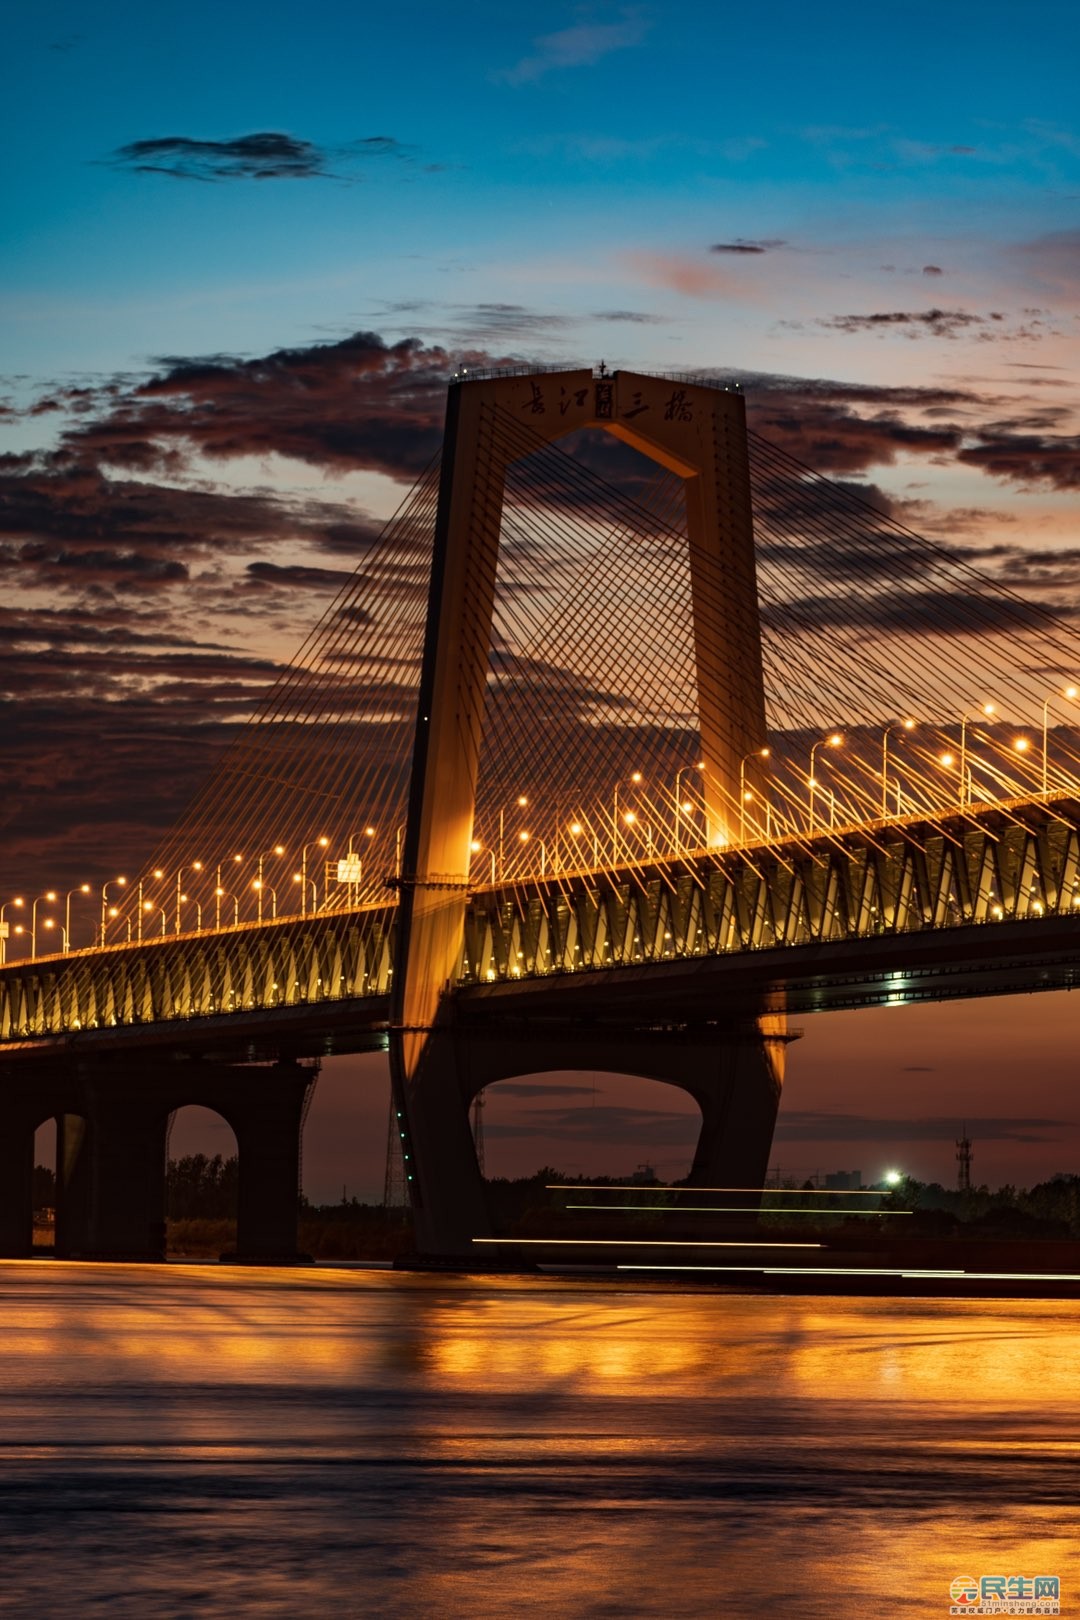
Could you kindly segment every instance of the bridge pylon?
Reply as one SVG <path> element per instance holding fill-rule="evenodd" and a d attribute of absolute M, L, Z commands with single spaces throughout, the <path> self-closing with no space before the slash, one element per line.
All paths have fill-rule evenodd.
<path fill-rule="evenodd" d="M 584 428 L 602 428 L 684 479 L 704 796 L 709 843 L 726 845 L 737 833 L 741 764 L 765 745 L 765 708 L 744 401 L 738 391 L 623 371 L 609 375 L 571 370 L 455 380 L 449 393 L 408 816 L 404 844 L 389 1046 L 396 1102 L 406 1122 L 406 1170 L 421 1252 L 468 1255 L 472 1237 L 488 1235 L 488 1218 L 467 1111 L 466 1061 L 447 995 L 461 963 L 506 471 L 530 450 Z"/>

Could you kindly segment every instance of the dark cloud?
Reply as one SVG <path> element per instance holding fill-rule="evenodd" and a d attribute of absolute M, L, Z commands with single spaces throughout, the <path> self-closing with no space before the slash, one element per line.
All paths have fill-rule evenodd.
<path fill-rule="evenodd" d="M 37 586 L 78 591 L 104 589 L 141 592 L 188 581 L 194 564 L 218 568 L 227 558 L 272 543 L 305 543 L 316 549 L 361 559 L 379 527 L 345 507 L 316 502 L 302 505 L 270 495 L 220 492 L 109 477 L 91 465 L 56 464 L 54 457 L 0 458 L 0 571 L 24 590 Z"/>
<path fill-rule="evenodd" d="M 716 254 L 759 255 L 783 247 L 786 243 L 781 239 L 763 239 L 759 240 L 737 239 L 733 241 L 712 244 L 709 251 Z"/>
<path fill-rule="evenodd" d="M 255 586 L 271 585 L 291 589 L 340 590 L 352 577 L 352 572 L 296 564 L 284 565 L 261 561 L 248 564 L 246 570 L 248 581 Z"/>
<path fill-rule="evenodd" d="M 310 142 L 282 132 L 259 132 L 222 140 L 210 140 L 181 136 L 170 136 L 136 141 L 118 148 L 107 161 L 114 166 L 186 180 L 212 181 L 335 178 L 335 168 L 367 158 L 404 157 L 408 150 L 390 136 L 366 137 L 334 150 L 323 149 Z"/>
<path fill-rule="evenodd" d="M 820 319 L 816 324 L 830 330 L 847 334 L 889 330 L 898 330 L 906 336 L 922 336 L 929 335 L 953 339 L 973 327 L 984 327 L 988 318 L 963 311 L 934 308 L 926 311 L 896 311 L 838 315 Z M 988 319 L 1001 321 L 1004 317 L 1000 314 L 992 314 Z"/>
<path fill-rule="evenodd" d="M 595 1106 L 524 1110 L 517 1120 L 498 1123 L 485 1123 L 485 1137 L 517 1140 L 542 1135 L 556 1141 L 589 1144 L 598 1143 L 653 1149 L 664 1147 L 687 1148 L 696 1143 L 701 1125 L 698 1113 L 667 1112 L 629 1106 L 599 1104 Z M 500 1092 L 508 1089 L 500 1084 Z"/>
<path fill-rule="evenodd" d="M 648 325 L 666 324 L 666 318 L 660 315 L 636 311 L 615 310 L 594 312 L 590 319 L 614 323 L 624 323 Z"/>
<path fill-rule="evenodd" d="M 882 1117 L 781 1109 L 777 1124 L 776 1138 L 788 1141 L 915 1142 L 951 1141 L 956 1136 L 958 1120 L 947 1116 L 912 1118 Z M 969 1117 L 966 1121 L 969 1136 L 980 1141 L 1042 1142 L 1048 1134 L 1057 1135 L 1073 1128 L 1075 1122 L 1060 1119 L 1029 1117 Z"/>
<path fill-rule="evenodd" d="M 954 421 L 937 420 L 943 416 L 959 414 L 982 403 L 971 391 L 937 387 L 908 386 L 893 388 L 842 384 L 823 379 L 795 379 L 749 373 L 741 379 L 746 393 L 748 419 L 753 429 L 781 449 L 827 475 L 850 475 L 874 466 L 891 464 L 902 454 L 940 455 L 954 453 L 963 441 L 963 429 Z M 913 414 L 930 420 L 911 420 Z"/>
<path fill-rule="evenodd" d="M 957 461 L 976 467 L 990 476 L 1015 485 L 1028 486 L 1041 484 L 1063 490 L 1080 490 L 1080 435 L 1055 436 L 990 431 L 979 434 L 979 442 L 958 450 Z"/>
<path fill-rule="evenodd" d="M 499 1081 L 499 1095 L 513 1096 L 523 1098 L 569 1096 L 594 1096 L 597 1089 L 593 1086 L 555 1083 L 549 1085 L 534 1083 Z"/>
<path fill-rule="evenodd" d="M 939 276 L 944 273 L 941 267 L 933 264 L 928 264 L 923 266 L 922 273 L 925 276 Z"/>
<path fill-rule="evenodd" d="M 216 459 L 277 454 L 333 470 L 367 468 L 411 481 L 423 470 L 440 446 L 450 360 L 446 352 L 409 338 L 389 347 L 377 334 L 361 332 L 336 342 L 279 350 L 255 359 L 216 356 L 200 360 L 164 360 L 157 374 L 121 395 L 118 403 L 104 397 L 99 415 L 73 426 L 64 437 L 60 454 L 77 461 L 89 458 L 134 470 L 169 466 L 194 451 Z"/>

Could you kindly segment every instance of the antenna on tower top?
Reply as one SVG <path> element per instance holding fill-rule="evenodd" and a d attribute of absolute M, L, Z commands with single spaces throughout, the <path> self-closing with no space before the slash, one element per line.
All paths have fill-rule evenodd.
<path fill-rule="evenodd" d="M 961 1127 L 962 1133 L 961 1138 L 956 1140 L 956 1158 L 958 1166 L 957 1181 L 958 1190 L 962 1192 L 970 1192 L 971 1184 L 972 1143 L 967 1135 L 965 1121 Z"/>

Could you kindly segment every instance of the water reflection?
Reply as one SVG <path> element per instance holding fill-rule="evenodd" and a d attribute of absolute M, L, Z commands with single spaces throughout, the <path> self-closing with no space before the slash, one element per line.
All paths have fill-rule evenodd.
<path fill-rule="evenodd" d="M 0 1266 L 0 1425 L 5 1613 L 46 1614 L 355 1615 L 746 1615 L 833 1616 L 884 1603 L 889 1614 L 945 1614 L 953 1574 L 996 1567 L 1061 1574 L 1065 1612 L 1076 1612 L 1078 1304 L 764 1298 L 539 1279 L 475 1281 L 355 1271 L 264 1271 L 14 1263 Z"/>

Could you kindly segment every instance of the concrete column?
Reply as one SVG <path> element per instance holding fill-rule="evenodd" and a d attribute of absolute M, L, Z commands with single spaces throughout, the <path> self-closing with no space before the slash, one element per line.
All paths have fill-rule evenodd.
<path fill-rule="evenodd" d="M 702 1111 L 702 1123 L 689 1180 L 699 1186 L 758 1189 L 764 1186 L 783 1083 L 785 1056 L 784 1029 L 765 1028 L 735 1036 L 719 1046 L 710 1063 L 689 1082 L 679 1081 L 694 1096 Z"/>
<path fill-rule="evenodd" d="M 88 1122 L 81 1114 L 63 1113 L 56 1116 L 57 1135 L 56 1146 L 56 1206 L 55 1253 L 58 1258 L 65 1258 L 85 1251 L 92 1243 L 90 1227 L 92 1179 L 88 1138 Z"/>
<path fill-rule="evenodd" d="M 134 1095 L 131 1083 L 122 1077 L 112 1082 L 103 1078 L 92 1088 L 87 1122 L 70 1123 L 72 1116 L 64 1116 L 61 1132 L 62 1149 L 57 1158 L 64 1164 L 63 1221 L 58 1226 L 58 1251 L 75 1258 L 144 1261 L 161 1261 L 165 1252 L 165 1132 L 167 1109 L 144 1096 Z"/>
<path fill-rule="evenodd" d="M 227 1112 L 237 1134 L 239 1157 L 238 1229 L 235 1260 L 268 1264 L 292 1264 L 310 1258 L 298 1252 L 299 1180 L 301 1130 L 306 1092 L 314 1078 L 312 1071 L 282 1064 L 271 1070 L 256 1071 L 256 1082 L 243 1082 L 244 1097 L 235 1096 Z"/>
<path fill-rule="evenodd" d="M 484 1184 L 479 1169 L 469 1117 L 469 1099 L 481 1085 L 470 1091 L 466 1067 L 469 1048 L 448 1028 L 430 1035 L 409 1083 L 405 1119 L 406 1185 L 412 1203 L 417 1251 L 426 1257 L 480 1258 L 472 1239 L 491 1234 Z"/>
<path fill-rule="evenodd" d="M 34 1121 L 21 1111 L 9 1109 L 0 1128 L 0 1258 L 26 1258 L 32 1253 L 32 1186 L 34 1131 Z"/>

